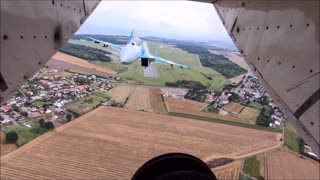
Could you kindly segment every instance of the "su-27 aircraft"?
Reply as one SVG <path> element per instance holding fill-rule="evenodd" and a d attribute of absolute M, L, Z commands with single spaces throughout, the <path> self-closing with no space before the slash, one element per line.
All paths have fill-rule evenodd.
<path fill-rule="evenodd" d="M 134 62 L 140 58 L 141 60 L 141 66 L 147 67 L 154 62 L 166 65 L 171 65 L 172 68 L 174 64 L 176 66 L 177 66 L 181 68 L 185 68 L 191 70 L 192 70 L 192 68 L 188 66 L 170 61 L 166 59 L 153 55 L 149 52 L 149 50 L 148 46 L 146 42 L 141 40 L 139 37 L 134 37 L 133 34 L 134 30 L 132 30 L 128 42 L 125 46 L 122 46 L 110 43 L 86 36 L 86 39 L 94 41 L 94 43 L 103 44 L 104 47 L 110 46 L 110 47 L 119 51 L 120 51 L 120 62 L 123 64 L 130 64 Z"/>

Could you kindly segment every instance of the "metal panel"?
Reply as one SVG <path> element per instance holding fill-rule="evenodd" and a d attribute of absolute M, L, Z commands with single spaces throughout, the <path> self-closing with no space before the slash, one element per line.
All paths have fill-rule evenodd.
<path fill-rule="evenodd" d="M 16 92 L 21 86 L 24 83 L 48 61 L 71 37 L 76 32 L 80 26 L 100 2 L 100 0 L 80 1 L 51 0 L 43 1 L 36 1 L 32 0 L 24 1 L 6 1 L 1 1 L 1 62 L 0 67 L 2 76 L 0 93 L 0 103 L 2 103 Z"/>
<path fill-rule="evenodd" d="M 215 7 L 225 27 L 252 70 L 260 79 L 268 91 L 286 115 L 289 120 L 295 124 L 303 137 L 316 153 L 319 155 L 319 1 L 297 1 L 293 0 L 284 1 L 250 0 L 242 1 L 220 0 L 215 2 Z"/>

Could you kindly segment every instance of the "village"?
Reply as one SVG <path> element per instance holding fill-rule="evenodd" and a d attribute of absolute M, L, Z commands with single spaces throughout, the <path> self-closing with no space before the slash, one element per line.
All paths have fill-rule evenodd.
<path fill-rule="evenodd" d="M 2 127 L 9 126 L 13 124 L 18 124 L 30 128 L 31 126 L 29 119 L 40 119 L 49 120 L 58 126 L 64 121 L 66 121 L 66 115 L 68 112 L 67 105 L 84 98 L 91 96 L 93 93 L 102 92 L 109 90 L 117 85 L 117 80 L 113 79 L 113 77 L 107 78 L 98 77 L 95 75 L 85 75 L 74 73 L 57 72 L 57 71 L 53 69 L 43 68 L 30 79 L 27 83 L 23 85 L 18 93 L 7 101 L 1 108 L 0 115 L 0 119 Z"/>

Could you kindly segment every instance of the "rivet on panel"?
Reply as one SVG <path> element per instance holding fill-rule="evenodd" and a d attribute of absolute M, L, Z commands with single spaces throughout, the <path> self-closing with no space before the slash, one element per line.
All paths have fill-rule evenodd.
<path fill-rule="evenodd" d="M 8 39 L 8 36 L 7 35 L 3 35 L 3 39 L 6 40 Z"/>
<path fill-rule="evenodd" d="M 69 6 L 66 8 L 71 8 Z"/>
<path fill-rule="evenodd" d="M 270 61 L 271 60 L 267 60 L 268 64 Z"/>
<path fill-rule="evenodd" d="M 293 65 L 292 67 L 294 70 L 295 66 L 295 65 Z"/>
<path fill-rule="evenodd" d="M 312 69 L 308 72 L 312 73 L 314 71 Z"/>
<path fill-rule="evenodd" d="M 23 36 L 21 34 L 20 39 L 23 39 Z"/>
<path fill-rule="evenodd" d="M 52 4 L 55 4 L 54 0 L 52 0 Z"/>
<path fill-rule="evenodd" d="M 308 28 L 310 24 L 308 23 L 306 25 Z"/>
<path fill-rule="evenodd" d="M 257 27 L 257 30 L 259 30 L 259 27 Z"/>
<path fill-rule="evenodd" d="M 267 30 L 270 28 L 267 26 L 266 29 Z"/>
<path fill-rule="evenodd" d="M 24 74 L 23 79 L 27 79 L 27 75 L 25 75 Z"/>
<path fill-rule="evenodd" d="M 36 36 L 34 34 L 33 38 L 36 39 Z"/>
<path fill-rule="evenodd" d="M 236 31 L 237 31 L 238 34 L 240 32 L 240 28 L 238 27 Z"/>
<path fill-rule="evenodd" d="M 76 11 L 76 8 L 74 8 L 74 11 Z"/>
<path fill-rule="evenodd" d="M 245 31 L 245 28 L 243 28 L 243 31 Z"/>
<path fill-rule="evenodd" d="M 294 26 L 291 24 L 290 27 L 291 28 Z"/>
<path fill-rule="evenodd" d="M 244 6 L 245 6 L 245 3 L 243 1 L 241 5 Z"/>
<path fill-rule="evenodd" d="M 61 2 L 60 6 L 62 7 L 63 5 Z"/>
<path fill-rule="evenodd" d="M 43 63 L 39 61 L 38 64 L 41 65 Z"/>
<path fill-rule="evenodd" d="M 260 59 L 260 57 L 258 57 L 258 62 Z"/>
<path fill-rule="evenodd" d="M 314 125 L 314 122 L 310 122 L 311 125 Z"/>
<path fill-rule="evenodd" d="M 47 39 L 47 35 L 45 35 L 46 40 Z"/>
<path fill-rule="evenodd" d="M 279 27 L 281 26 L 277 26 L 277 29 L 281 28 Z"/>

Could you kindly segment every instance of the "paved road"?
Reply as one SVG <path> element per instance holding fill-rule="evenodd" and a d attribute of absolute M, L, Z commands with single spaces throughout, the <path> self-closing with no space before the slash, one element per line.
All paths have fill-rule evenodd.
<path fill-rule="evenodd" d="M 150 64 L 147 68 L 144 69 L 144 77 L 151 77 L 155 78 L 158 77 L 158 74 L 155 67 L 155 63 Z"/>

